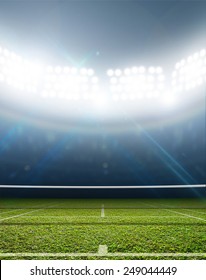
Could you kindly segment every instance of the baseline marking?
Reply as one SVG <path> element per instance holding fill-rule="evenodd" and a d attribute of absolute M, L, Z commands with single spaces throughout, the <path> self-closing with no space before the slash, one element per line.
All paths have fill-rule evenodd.
<path fill-rule="evenodd" d="M 112 257 L 206 257 L 206 252 L 204 253 L 103 253 L 99 252 L 97 253 L 0 253 L 0 257 L 91 257 L 97 257 L 101 256 Z"/>

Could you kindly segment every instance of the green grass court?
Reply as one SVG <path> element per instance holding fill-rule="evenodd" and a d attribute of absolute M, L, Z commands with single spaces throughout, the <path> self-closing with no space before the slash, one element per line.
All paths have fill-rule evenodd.
<path fill-rule="evenodd" d="M 132 199 L 128 200 L 110 199 L 75 200 L 63 199 L 2 199 L 0 202 L 0 259 L 206 259 L 206 200 L 190 199 Z"/>

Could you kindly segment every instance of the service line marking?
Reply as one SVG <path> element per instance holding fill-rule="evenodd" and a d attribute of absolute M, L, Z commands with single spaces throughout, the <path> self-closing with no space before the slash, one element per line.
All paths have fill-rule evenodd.
<path fill-rule="evenodd" d="M 76 216 L 59 215 L 56 216 L 44 215 L 26 215 L 22 218 L 53 218 L 97 218 L 100 216 L 86 216 L 88 215 L 80 216 L 82 215 Z M 113 219 L 120 218 L 124 219 L 125 218 L 133 218 L 131 219 L 140 218 L 172 218 L 170 217 L 175 218 L 179 217 L 179 215 L 175 215 L 159 216 L 151 216 L 147 215 L 149 216 L 110 216 L 109 219 Z M 185 218 L 187 217 L 183 217 L 181 218 Z"/>
<path fill-rule="evenodd" d="M 76 216 L 60 215 L 53 216 L 49 215 L 27 215 L 22 218 L 29 218 L 27 217 L 32 218 L 96 218 L 100 217 L 96 215 L 97 216 L 86 216 L 88 215 L 82 216 L 80 215 Z M 178 217 L 177 215 L 176 217 Z"/>

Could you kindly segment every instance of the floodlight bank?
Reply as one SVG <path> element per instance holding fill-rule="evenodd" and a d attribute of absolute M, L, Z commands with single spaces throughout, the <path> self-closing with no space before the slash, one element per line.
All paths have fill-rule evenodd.
<path fill-rule="evenodd" d="M 71 66 L 57 66 L 45 65 L 27 60 L 13 52 L 5 48 L 0 47 L 0 83 L 4 84 L 21 92 L 22 91 L 37 95 L 44 99 L 61 99 L 70 101 L 89 100 L 94 100 L 104 93 L 104 88 L 99 78 L 95 75 L 95 71 L 90 68 L 79 68 Z M 130 101 L 145 99 L 162 99 L 172 86 L 172 93 L 178 94 L 190 91 L 197 87 L 205 85 L 206 81 L 206 50 L 203 49 L 176 63 L 172 75 L 171 79 L 166 79 L 162 66 L 152 66 L 148 67 L 142 66 L 138 66 L 128 67 L 124 69 L 108 69 L 107 74 L 109 80 L 107 86 L 107 97 L 111 102 L 124 101 Z M 167 87 L 165 82 L 167 80 Z"/>

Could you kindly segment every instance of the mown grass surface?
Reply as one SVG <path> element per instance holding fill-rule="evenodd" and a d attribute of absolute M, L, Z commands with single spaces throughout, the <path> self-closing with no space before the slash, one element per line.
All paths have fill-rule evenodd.
<path fill-rule="evenodd" d="M 1 253 L 97 253 L 99 245 L 108 245 L 108 253 L 206 253 L 206 200 L 184 200 L 179 200 L 65 200 L 8 200 L 0 201 L 0 258 L 3 259 L 52 259 L 52 257 L 2 257 Z M 93 257 L 90 256 L 86 257 L 60 257 L 57 259 L 162 259 L 162 257 Z M 173 257 L 173 259 L 206 259 L 206 257 Z M 102 204 L 104 204 L 104 208 L 105 218 L 101 217 Z"/>

